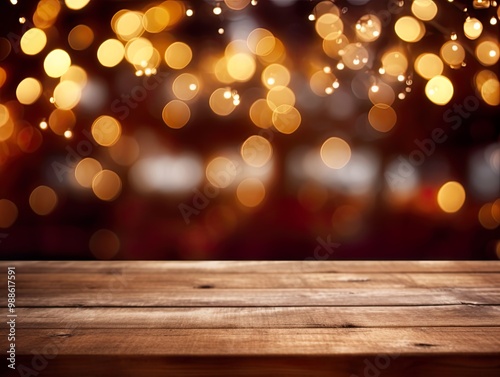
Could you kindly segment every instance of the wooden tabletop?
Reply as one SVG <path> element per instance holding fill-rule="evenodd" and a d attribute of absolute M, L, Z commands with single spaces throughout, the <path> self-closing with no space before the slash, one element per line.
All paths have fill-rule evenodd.
<path fill-rule="evenodd" d="M 120 262 L 0 262 L 3 273 L 1 302 L 4 315 L 1 337 L 2 350 L 8 349 L 7 304 L 7 267 L 15 267 L 15 328 L 16 372 L 9 369 L 5 357 L 1 357 L 0 376 L 260 376 L 344 376 L 348 377 L 447 376 L 500 377 L 500 262 L 487 261 L 427 262 L 382 261 L 232 262 L 228 261 L 178 262 Z"/>

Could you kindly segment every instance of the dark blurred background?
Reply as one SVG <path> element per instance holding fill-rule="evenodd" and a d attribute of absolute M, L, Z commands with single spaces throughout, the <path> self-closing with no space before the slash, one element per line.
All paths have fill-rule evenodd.
<path fill-rule="evenodd" d="M 477 53 L 480 42 L 491 41 L 498 56 L 498 5 L 493 1 L 436 1 L 438 12 L 431 20 L 419 20 L 426 30 L 417 42 L 405 42 L 394 29 L 401 16 L 415 17 L 411 1 L 292 1 L 288 0 L 159 2 L 141 1 L 92 1 L 79 9 L 85 1 L 1 1 L 0 10 L 0 255 L 2 259 L 387 259 L 500 259 L 500 120 L 497 58 L 492 65 Z M 273 63 L 287 68 L 301 121 L 296 131 L 285 134 L 270 124 L 264 129 L 253 122 L 251 106 L 259 99 L 265 99 L 269 91 L 260 76 Z M 111 67 L 104 67 L 97 54 L 102 42 L 117 38 L 127 50 L 134 39 L 119 34 L 117 23 L 122 10 L 138 11 L 120 26 L 126 31 L 134 32 L 134 19 L 142 20 L 137 36 L 150 41 L 161 60 L 135 64 L 124 59 Z M 237 45 L 243 61 L 253 71 L 247 79 L 221 78 L 215 74 L 217 60 L 235 55 L 225 47 L 233 40 L 245 40 L 255 28 L 267 29 L 284 47 L 275 58 Z M 53 49 L 65 50 L 75 65 L 85 73 L 78 103 L 69 109 L 54 101 L 54 90 L 63 79 L 49 76 L 43 62 Z M 349 69 L 346 56 L 327 54 L 317 21 L 328 12 L 333 20 L 342 20 L 342 34 L 356 47 L 365 46 L 368 56 L 361 69 Z M 427 80 L 414 65 L 418 55 L 432 53 L 444 60 L 442 75 L 452 80 L 453 96 L 440 106 L 431 100 Z M 193 55 L 186 67 L 177 70 L 165 59 L 165 51 L 176 41 L 188 45 Z M 380 38 L 366 43 L 356 33 L 356 22 L 371 13 L 380 20 Z M 408 62 L 402 78 L 386 76 L 383 55 L 397 48 Z M 39 53 L 27 55 L 22 47 L 23 33 L 35 27 L 44 32 L 48 40 Z M 217 115 L 209 99 L 218 87 L 230 94 L 234 109 L 226 116 Z M 458 42 L 466 52 L 462 64 L 451 67 L 439 50 L 450 40 Z M 197 79 L 194 99 L 188 99 L 171 87 L 182 73 L 189 73 Z M 97 120 L 101 115 L 112 117 L 103 129 L 121 133 L 110 142 L 99 140 Z M 481 21 L 482 34 L 476 39 L 463 35 L 467 17 Z M 243 150 L 264 160 L 260 168 L 241 153 L 242 145 L 253 135 L 259 135 L 256 144 L 247 143 Z M 27 76 L 36 79 L 42 87 L 38 96 L 32 86 L 18 87 Z M 282 115 L 253 110 L 253 114 L 271 123 Z M 347 152 L 338 143 L 330 149 L 323 144 L 331 137 L 347 142 Z M 347 156 L 346 166 L 328 167 L 328 155 L 336 161 Z M 287 112 L 281 121 L 287 126 L 297 120 Z M 209 176 L 230 180 L 229 186 L 212 181 Z M 369 90 L 385 95 L 380 102 Z M 317 93 L 317 86 L 325 85 L 325 93 Z M 271 146 L 272 158 L 262 156 Z M 120 54 L 110 49 L 110 60 Z M 310 80 L 319 71 L 317 83 Z"/>

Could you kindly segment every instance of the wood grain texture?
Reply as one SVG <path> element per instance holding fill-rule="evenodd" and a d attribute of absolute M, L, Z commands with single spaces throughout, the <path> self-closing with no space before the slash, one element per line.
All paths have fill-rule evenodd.
<path fill-rule="evenodd" d="M 167 286 L 172 289 L 190 289 L 205 286 L 209 286 L 219 289 L 263 289 L 276 288 L 280 289 L 299 288 L 368 288 L 372 289 L 383 288 L 446 288 L 450 287 L 473 288 L 479 288 L 500 287 L 500 273 L 447 273 L 444 280 L 442 275 L 431 273 L 399 273 L 391 272 L 383 274 L 370 272 L 364 273 L 316 273 L 290 274 L 286 273 L 262 274 L 254 273 L 250 274 L 224 273 L 215 272 L 210 274 L 182 273 L 169 274 L 159 273 L 144 274 L 126 273 L 105 275 L 96 273 L 83 274 L 70 273 L 63 271 L 59 273 L 44 274 L 28 273 L 21 273 L 17 279 L 17 286 L 24 289 L 59 289 L 61 281 L 65 281 L 64 290 L 96 289 L 100 288 L 111 289 L 129 286 L 136 290 L 148 290 L 161 288 Z"/>
<path fill-rule="evenodd" d="M 379 273 L 396 272 L 413 272 L 438 273 L 461 272 L 471 274 L 482 272 L 489 272 L 500 273 L 500 261 L 494 261 L 344 261 L 209 261 L 144 261 L 138 262 L 116 261 L 23 261 L 14 263 L 20 271 L 44 274 L 51 273 L 81 273 L 85 274 L 95 272 L 102 274 L 116 274 L 124 271 L 136 274 L 169 273 L 236 273 L 240 274 L 253 273 L 276 273 L 299 274 L 310 272 L 325 272 L 329 273 L 350 272 L 358 273 L 365 272 Z M 0 262 L 0 268 L 7 268 L 13 262 Z"/>
<path fill-rule="evenodd" d="M 453 305 L 443 306 L 345 307 L 330 306 L 322 307 L 249 307 L 150 308 L 41 308 L 19 309 L 18 329 L 46 329 L 59 328 L 69 322 L 81 329 L 132 329 L 136 328 L 151 329 L 226 329 L 239 328 L 243 329 L 254 328 L 340 328 L 443 327 L 500 327 L 500 306 Z"/>
<path fill-rule="evenodd" d="M 306 355 L 311 356 L 344 355 L 375 355 L 379 353 L 388 354 L 427 355 L 439 353 L 445 354 L 480 355 L 491 354 L 500 357 L 500 328 L 487 327 L 461 328 L 435 328 L 431 327 L 411 328 L 368 328 L 364 329 L 350 328 L 322 329 L 318 328 L 308 329 L 218 329 L 129 329 L 125 332 L 121 329 L 87 329 L 73 328 L 19 330 L 19 352 L 26 355 L 32 349 L 43 349 L 47 343 L 60 344 L 60 349 L 64 348 L 64 355 L 121 355 L 125 357 L 131 355 L 196 356 L 252 356 L 256 355 L 277 356 Z M 50 355 L 57 355 L 60 351 L 46 353 Z"/>
<path fill-rule="evenodd" d="M 349 377 L 410 376 L 500 376 L 500 262 L 465 261 L 461 262 L 407 262 L 399 261 L 377 262 L 257 262 L 35 262 L 0 262 L 0 271 L 12 265 L 16 266 L 16 339 L 17 365 L 31 369 L 36 376 L 233 376 L 345 376 Z M 3 364 L 0 368 L 0 376 L 16 376 Z M 7 334 L 5 325 L 0 328 L 0 338 L 5 339 Z M 5 308 L 7 301 L 4 294 L 0 303 Z M 4 278 L 0 283 L 4 292 L 7 284 Z"/>

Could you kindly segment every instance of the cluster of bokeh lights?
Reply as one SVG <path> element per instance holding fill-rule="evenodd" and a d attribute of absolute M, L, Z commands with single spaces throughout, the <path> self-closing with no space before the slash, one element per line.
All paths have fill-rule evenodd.
<path fill-rule="evenodd" d="M 40 147 L 45 131 L 71 140 L 78 124 L 77 111 L 90 75 L 87 68 L 73 64 L 71 51 L 93 51 L 104 71 L 128 63 L 131 75 L 153 77 L 163 70 L 171 72 L 173 79 L 169 81 L 171 97 L 163 106 L 161 118 L 170 132 L 182 132 L 203 100 L 217 117 L 227 117 L 244 106 L 248 118 L 255 127 L 255 134 L 242 141 L 237 155 L 217 154 L 204 163 L 205 178 L 213 186 L 224 190 L 232 187 L 238 201 L 246 208 L 256 208 L 265 200 L 274 163 L 275 152 L 271 138 L 263 136 L 274 133 L 291 135 L 299 129 L 304 121 L 293 85 L 295 69 L 288 58 L 286 43 L 267 29 L 257 26 L 243 38 L 231 38 L 225 27 L 216 27 L 216 33 L 228 40 L 223 51 L 207 56 L 197 56 L 198 51 L 186 41 L 176 39 L 175 28 L 187 19 L 198 16 L 186 1 L 165 1 L 136 10 L 121 9 L 109 20 L 113 34 L 102 40 L 91 27 L 81 24 L 73 27 L 67 36 L 68 49 L 56 48 L 47 52 L 47 47 L 64 7 L 83 13 L 90 0 L 40 0 L 31 20 L 20 18 L 20 24 L 33 23 L 20 38 L 19 47 L 26 56 L 43 56 L 43 67 L 46 77 L 20 77 L 14 100 L 0 104 L 0 144 L 15 144 L 25 153 L 33 153 Z M 304 19 L 304 23 L 312 22 L 321 48 L 320 58 L 312 59 L 305 73 L 311 92 L 319 98 L 331 96 L 348 82 L 351 72 L 367 72 L 363 96 L 371 102 L 367 120 L 375 132 L 386 134 L 398 125 L 398 114 L 394 107 L 411 93 L 414 80 L 423 80 L 427 99 L 434 105 L 445 106 L 452 100 L 458 84 L 451 80 L 449 72 L 466 68 L 468 59 L 474 58 L 482 68 L 475 74 L 473 90 L 486 106 L 500 106 L 500 84 L 495 68 L 500 57 L 498 35 L 489 34 L 480 20 L 469 15 L 467 7 L 463 9 L 463 30 L 451 30 L 437 50 L 412 54 L 405 46 L 418 45 L 425 37 L 439 13 L 454 4 L 439 3 L 429 0 L 413 0 L 410 14 L 399 16 L 391 30 L 379 14 L 367 14 L 352 22 L 348 19 L 349 7 L 364 4 L 369 1 L 348 1 L 345 6 L 331 1 L 316 1 Z M 140 146 L 134 138 L 124 133 L 121 122 L 114 115 L 98 114 L 89 128 L 94 143 L 108 151 L 115 164 L 131 168 L 140 162 Z M 81 159 L 73 169 L 74 183 L 90 191 L 101 201 L 113 201 L 119 197 L 124 184 L 118 173 L 105 167 L 98 159 L 89 156 Z M 318 143 L 315 152 L 326 168 L 342 171 L 355 155 L 348 139 L 334 134 Z M 456 213 L 466 201 L 466 189 L 458 182 L 450 181 L 439 187 L 435 201 L 444 213 Z M 30 193 L 29 204 L 35 213 L 41 216 L 49 215 L 58 204 L 58 194 L 48 186 L 38 186 Z M 46 92 L 50 92 L 47 115 L 39 119 L 39 127 L 32 127 L 18 118 L 20 108 L 42 101 Z M 225 0 L 213 3 L 213 14 L 218 17 L 227 12 L 248 12 L 260 3 L 256 0 Z M 485 228 L 492 229 L 500 225 L 500 200 L 482 206 L 477 217 Z M 0 199 L 0 227 L 10 227 L 19 215 L 16 205 L 7 199 Z M 107 244 L 119 249 L 119 242 L 114 235 L 99 230 L 89 244 L 98 255 Z M 497 25 L 500 11 L 496 1 L 474 0 L 470 7 L 490 13 L 489 26 Z M 320 189 L 303 186 L 298 195 L 312 206 L 324 195 Z M 244 87 L 257 82 L 262 95 L 249 103 L 240 93 Z M 375 44 L 389 33 L 398 38 L 381 50 Z M 0 88 L 10 74 L 0 67 Z M 348 208 L 334 216 L 354 216 Z M 202 61 L 203 70 L 195 68 L 194 59 Z M 245 167 L 243 176 L 238 174 L 240 161 Z M 230 178 L 224 180 L 216 179 L 223 174 Z M 397 6 L 404 7 L 406 1 L 399 1 Z"/>

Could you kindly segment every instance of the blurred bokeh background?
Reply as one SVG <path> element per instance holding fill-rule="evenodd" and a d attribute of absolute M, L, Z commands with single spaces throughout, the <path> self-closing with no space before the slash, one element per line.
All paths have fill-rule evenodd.
<path fill-rule="evenodd" d="M 6 259 L 500 259 L 500 148 L 499 29 L 500 9 L 496 1 L 402 1 L 228 0 L 222 1 L 2 0 L 0 10 L 0 257 Z"/>

